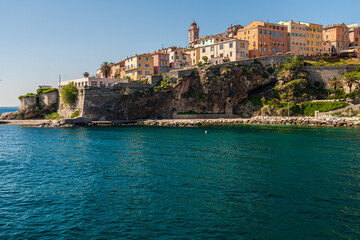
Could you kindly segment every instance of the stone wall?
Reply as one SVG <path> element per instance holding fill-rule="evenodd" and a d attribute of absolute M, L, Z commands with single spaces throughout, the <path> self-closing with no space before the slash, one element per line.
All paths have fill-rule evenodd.
<path fill-rule="evenodd" d="M 308 78 L 310 83 L 313 87 L 317 87 L 315 82 L 317 82 L 326 86 L 327 85 L 329 80 L 336 76 L 338 79 L 342 79 L 343 74 L 354 71 L 356 68 L 360 67 L 360 65 L 335 65 L 333 66 L 308 66 L 304 67 L 305 71 L 309 72 L 309 76 Z M 347 90 L 346 87 L 345 90 Z"/>
<path fill-rule="evenodd" d="M 24 111 L 30 109 L 31 109 L 37 105 L 38 101 L 37 97 L 24 97 L 19 99 L 20 101 L 20 106 L 18 110 L 19 111 Z"/>
<path fill-rule="evenodd" d="M 60 101 L 59 106 L 57 113 L 66 118 L 70 118 L 72 114 L 76 111 L 79 111 L 80 113 L 79 117 L 82 117 L 83 115 L 84 101 L 84 96 L 85 90 L 79 90 L 77 99 L 75 103 L 71 105 L 69 105 L 65 104 L 62 100 L 61 93 L 59 97 Z"/>
<path fill-rule="evenodd" d="M 52 91 L 54 92 L 44 93 L 40 93 L 39 96 L 39 102 L 40 104 L 49 105 L 53 105 L 58 103 L 59 97 L 59 92 L 57 91 Z"/>
<path fill-rule="evenodd" d="M 192 68 L 190 69 L 186 69 L 176 70 L 169 72 L 164 75 L 166 75 L 170 77 L 180 78 L 181 77 L 187 77 L 191 75 L 194 70 Z"/>
<path fill-rule="evenodd" d="M 212 119 L 229 118 L 235 118 L 239 117 L 237 115 L 227 114 L 173 114 L 173 119 Z"/>

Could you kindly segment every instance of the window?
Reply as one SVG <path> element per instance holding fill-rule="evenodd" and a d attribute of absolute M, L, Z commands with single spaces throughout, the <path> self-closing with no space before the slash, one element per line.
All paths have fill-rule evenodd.
<path fill-rule="evenodd" d="M 145 67 L 149 67 L 149 64 L 145 64 Z"/>
<path fill-rule="evenodd" d="M 140 75 L 142 75 L 142 70 L 139 70 L 138 73 Z"/>
<path fill-rule="evenodd" d="M 214 46 L 211 46 L 210 50 L 213 51 L 214 51 Z"/>
<path fill-rule="evenodd" d="M 230 52 L 230 57 L 232 57 L 232 52 Z"/>
<path fill-rule="evenodd" d="M 183 56 L 183 60 L 186 60 L 186 56 Z"/>
<path fill-rule="evenodd" d="M 171 56 L 171 59 L 174 59 L 174 56 Z"/>
<path fill-rule="evenodd" d="M 206 48 L 202 48 L 202 53 L 205 53 L 206 52 Z"/>
<path fill-rule="evenodd" d="M 141 63 L 139 63 L 139 67 L 141 67 Z"/>
<path fill-rule="evenodd" d="M 224 49 L 223 48 L 223 44 L 220 45 L 220 50 Z"/>
<path fill-rule="evenodd" d="M 229 43 L 229 48 L 232 48 L 233 47 L 233 43 Z"/>
<path fill-rule="evenodd" d="M 146 57 L 146 61 L 148 61 L 148 57 Z"/>
<path fill-rule="evenodd" d="M 179 56 L 176 56 L 176 59 L 179 59 Z"/>
<path fill-rule="evenodd" d="M 139 60 L 141 60 L 141 57 L 138 57 Z"/>

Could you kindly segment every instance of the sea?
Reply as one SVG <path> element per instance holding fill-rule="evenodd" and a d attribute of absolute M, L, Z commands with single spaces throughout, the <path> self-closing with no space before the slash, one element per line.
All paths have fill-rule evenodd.
<path fill-rule="evenodd" d="M 0 116 L 2 113 L 11 112 L 16 112 L 18 109 L 18 107 L 0 107 Z"/>
<path fill-rule="evenodd" d="M 144 126 L 54 128 L 38 128 L 7 125 L 0 125 L 0 239 L 249 239 L 360 239 L 360 130 L 355 128 L 325 128 L 294 126 L 237 125 L 190 128 L 180 128 Z"/>

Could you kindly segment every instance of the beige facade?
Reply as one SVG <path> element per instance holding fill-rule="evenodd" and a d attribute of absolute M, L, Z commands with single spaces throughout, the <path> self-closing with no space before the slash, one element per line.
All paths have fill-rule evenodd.
<path fill-rule="evenodd" d="M 302 24 L 299 22 L 295 22 L 292 20 L 290 21 L 280 21 L 278 24 L 287 26 L 289 39 L 288 37 L 288 45 L 289 47 L 288 52 L 290 52 L 293 54 L 297 55 L 297 54 L 305 56 L 306 54 L 306 25 Z"/>
<path fill-rule="evenodd" d="M 222 42 L 219 42 L 211 44 L 203 45 L 199 45 L 191 49 L 187 50 L 190 54 L 192 58 L 192 66 L 197 65 L 200 61 L 204 63 L 204 57 L 208 58 L 208 63 L 215 64 L 220 64 L 226 62 L 237 61 L 247 59 L 249 56 L 249 42 L 244 40 L 233 39 Z"/>
<path fill-rule="evenodd" d="M 149 75 L 154 74 L 154 60 L 150 54 L 139 54 L 141 55 L 136 55 L 125 59 L 125 77 L 129 77 L 130 79 L 134 81 L 142 79 Z"/>

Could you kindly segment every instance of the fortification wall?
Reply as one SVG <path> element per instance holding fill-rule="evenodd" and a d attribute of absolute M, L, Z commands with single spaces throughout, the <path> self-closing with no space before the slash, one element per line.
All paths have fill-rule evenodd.
<path fill-rule="evenodd" d="M 19 99 L 20 101 L 20 106 L 18 110 L 19 111 L 23 111 L 30 110 L 37 105 L 38 101 L 37 97 L 24 97 Z"/>
<path fill-rule="evenodd" d="M 333 65 L 331 66 L 308 66 L 304 67 L 305 72 L 306 71 L 310 73 L 309 74 L 308 78 L 310 83 L 313 87 L 318 87 L 319 83 L 324 85 L 325 87 L 328 83 L 331 78 L 336 77 L 339 79 L 342 79 L 343 74 L 354 71 L 356 68 L 360 67 L 360 65 Z"/>

